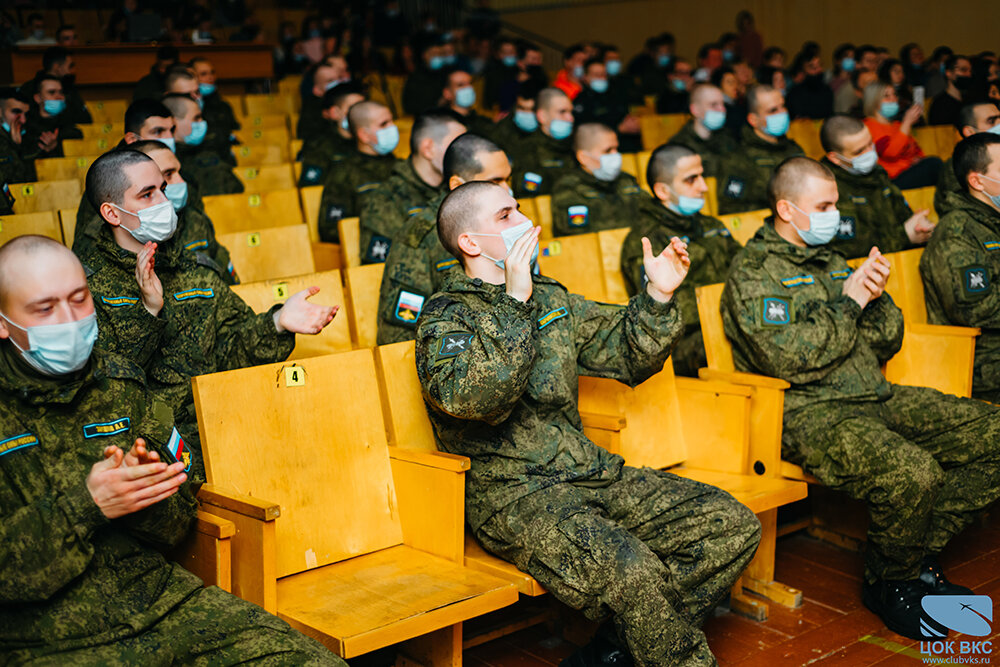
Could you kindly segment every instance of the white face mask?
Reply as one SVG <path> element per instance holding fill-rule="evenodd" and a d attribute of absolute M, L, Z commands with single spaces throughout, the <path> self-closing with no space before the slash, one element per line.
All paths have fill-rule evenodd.
<path fill-rule="evenodd" d="M 11 343 L 19 350 L 24 360 L 37 371 L 48 376 L 66 375 L 77 371 L 84 367 L 91 355 L 93 347 L 98 335 L 98 329 L 94 313 L 76 321 L 57 324 L 22 327 L 14 323 L 0 312 L 7 325 L 26 332 L 28 340 L 28 349 L 24 350 L 11 339 Z"/>
<path fill-rule="evenodd" d="M 533 224 L 529 219 L 523 223 L 506 229 L 498 234 L 476 233 L 468 233 L 473 236 L 482 236 L 499 237 L 503 239 L 508 254 L 509 254 L 515 242 L 532 229 Z M 492 260 L 501 269 L 505 268 L 504 260 L 491 257 L 484 252 L 480 253 L 488 259 Z M 536 244 L 530 263 L 534 263 L 538 255 L 538 247 Z"/>
<path fill-rule="evenodd" d="M 112 203 L 108 204 L 120 211 L 139 218 L 140 226 L 134 230 L 129 229 L 122 225 L 137 241 L 144 244 L 151 241 L 156 242 L 166 241 L 173 236 L 176 230 L 178 220 L 176 211 L 169 200 L 143 209 L 137 212 L 128 211 Z"/>

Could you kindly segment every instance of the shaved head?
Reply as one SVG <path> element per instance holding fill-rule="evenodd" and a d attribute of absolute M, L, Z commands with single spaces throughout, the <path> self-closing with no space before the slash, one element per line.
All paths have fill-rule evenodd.
<path fill-rule="evenodd" d="M 670 185 L 673 181 L 676 174 L 679 161 L 686 157 L 694 156 L 698 154 L 686 146 L 669 144 L 665 144 L 656 149 L 651 156 L 647 167 L 646 178 L 651 187 L 656 183 L 664 183 Z"/>
<path fill-rule="evenodd" d="M 0 310 L 9 315 L 8 301 L 12 295 L 20 291 L 31 291 L 34 287 L 28 290 L 17 290 L 18 285 L 27 281 L 38 282 L 56 266 L 62 267 L 64 272 L 78 270 L 80 279 L 85 283 L 85 275 L 79 260 L 70 249 L 50 238 L 37 235 L 25 235 L 12 239 L 0 247 Z"/>
<path fill-rule="evenodd" d="M 722 95 L 721 89 L 714 85 L 705 83 L 696 86 L 690 95 L 690 104 L 708 104 L 717 97 L 721 99 Z"/>
<path fill-rule="evenodd" d="M 810 158 L 798 156 L 786 159 L 775 170 L 768 185 L 768 196 L 771 209 L 775 212 L 777 201 L 782 200 L 790 201 L 798 205 L 803 194 L 810 189 L 814 178 L 822 180 L 835 182 L 835 178 L 832 172 L 824 165 Z"/>
<path fill-rule="evenodd" d="M 459 260 L 463 260 L 463 254 L 458 246 L 458 237 L 463 233 L 480 229 L 481 223 L 485 221 L 485 213 L 482 209 L 482 203 L 488 193 L 498 190 L 507 195 L 507 189 L 491 182 L 481 181 L 471 181 L 453 189 L 443 201 L 438 211 L 437 224 L 439 238 L 444 248 Z"/>
<path fill-rule="evenodd" d="M 197 102 L 193 99 L 186 95 L 178 94 L 169 94 L 163 97 L 162 103 L 170 112 L 173 117 L 177 119 L 184 119 L 199 108 Z"/>
<path fill-rule="evenodd" d="M 564 98 L 569 99 L 565 92 L 557 88 L 545 88 L 538 93 L 536 104 L 536 110 L 549 110 L 555 101 Z"/>
<path fill-rule="evenodd" d="M 609 135 L 615 134 L 611 128 L 599 123 L 586 123 L 577 127 L 574 138 L 574 151 L 591 151 L 601 143 Z"/>
<path fill-rule="evenodd" d="M 866 127 L 860 120 L 846 115 L 834 115 L 824 121 L 819 135 L 824 152 L 841 152 L 844 148 L 844 138 L 852 136 L 864 131 Z"/>
<path fill-rule="evenodd" d="M 381 104 L 373 101 L 362 101 L 355 104 L 351 107 L 348 113 L 348 119 L 350 130 L 356 137 L 359 128 L 367 128 L 374 122 L 378 114 L 383 110 L 388 111 L 388 108 Z"/>

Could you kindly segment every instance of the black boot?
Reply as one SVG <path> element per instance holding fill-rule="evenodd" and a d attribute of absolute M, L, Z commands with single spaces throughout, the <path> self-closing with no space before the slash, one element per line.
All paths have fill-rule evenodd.
<path fill-rule="evenodd" d="M 949 630 L 922 612 L 921 599 L 929 593 L 927 586 L 920 578 L 915 580 L 897 581 L 879 580 L 871 584 L 867 583 L 863 584 L 862 599 L 865 606 L 879 617 L 891 631 L 917 641 L 925 640 L 931 637 L 936 640 L 947 637 Z"/>
<path fill-rule="evenodd" d="M 927 556 L 922 563 L 919 576 L 919 580 L 925 584 L 931 594 L 940 595 L 974 595 L 973 591 L 969 588 L 952 583 L 945 577 L 942 567 L 936 558 L 931 556 Z"/>
<path fill-rule="evenodd" d="M 628 651 L 610 639 L 605 632 L 599 631 L 589 643 L 578 649 L 560 663 L 560 667 L 633 667 L 634 663 Z"/>

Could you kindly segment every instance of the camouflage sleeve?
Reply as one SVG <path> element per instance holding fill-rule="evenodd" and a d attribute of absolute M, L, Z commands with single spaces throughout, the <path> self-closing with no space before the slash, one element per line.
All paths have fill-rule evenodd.
<path fill-rule="evenodd" d="M 349 211 L 352 207 L 352 192 L 349 185 L 341 175 L 344 170 L 332 168 L 324 183 L 319 211 L 318 226 L 320 240 L 324 242 L 339 243 L 339 235 L 338 224 L 341 219 L 352 215 Z"/>
<path fill-rule="evenodd" d="M 579 198 L 571 183 L 563 181 L 554 184 L 551 197 L 551 212 L 553 231 L 553 236 L 562 236 L 580 233 L 580 229 L 570 229 L 568 208 L 578 203 Z"/>
<path fill-rule="evenodd" d="M 643 290 L 631 298 L 626 306 L 611 305 L 589 301 L 578 295 L 569 295 L 576 337 L 578 371 L 580 375 L 615 379 L 631 386 L 639 384 L 660 371 L 683 332 L 682 314 L 674 301 L 662 303 L 656 301 Z"/>
<path fill-rule="evenodd" d="M 441 297 L 431 300 L 419 321 L 416 338 L 416 362 L 425 400 L 437 409 L 459 419 L 483 421 L 495 426 L 507 419 L 525 390 L 537 355 L 537 325 L 531 305 L 523 303 L 501 292 L 487 310 L 475 311 Z"/>
<path fill-rule="evenodd" d="M 1000 327 L 1000 295 L 994 282 L 1000 278 L 991 271 L 992 262 L 988 262 L 984 252 L 997 252 L 981 250 L 981 243 L 940 222 L 934 236 L 940 235 L 925 250 L 920 263 L 922 279 L 926 286 L 935 293 L 949 323 L 958 326 L 993 328 Z M 949 216 L 962 215 L 954 210 Z"/>
<path fill-rule="evenodd" d="M 363 264 L 382 263 L 386 261 L 391 244 L 397 233 L 404 225 L 402 213 L 394 204 L 392 194 L 387 184 L 383 183 L 373 190 L 360 196 L 360 244 L 361 260 Z"/>
<path fill-rule="evenodd" d="M 644 269 L 641 242 L 643 234 L 641 230 L 634 228 L 628 234 L 622 246 L 620 268 L 629 296 L 633 296 L 639 292 L 643 286 Z"/>
<path fill-rule="evenodd" d="M 217 341 L 214 352 L 218 371 L 229 370 L 282 361 L 291 354 L 295 343 L 295 334 L 290 332 L 278 333 L 274 323 L 274 314 L 281 306 L 277 305 L 263 313 L 257 314 L 234 292 L 220 281 L 215 288 L 220 297 L 217 326 Z"/>
<path fill-rule="evenodd" d="M 99 332 L 98 345 L 107 351 L 127 357 L 145 369 L 153 355 L 160 347 L 166 327 L 166 318 L 161 316 L 155 317 L 146 309 L 140 298 L 112 295 L 102 295 L 94 294 L 94 300 Z"/>
<path fill-rule="evenodd" d="M 863 311 L 857 303 L 844 295 L 832 300 L 798 300 L 783 296 L 785 291 L 736 269 L 727 281 L 722 297 L 721 306 L 726 336 L 732 342 L 736 360 L 750 366 L 738 370 L 748 370 L 783 379 L 795 384 L 807 384 L 821 379 L 852 353 L 858 334 L 857 321 Z"/>
<path fill-rule="evenodd" d="M 858 322 L 858 333 L 868 344 L 875 353 L 880 363 L 885 363 L 895 355 L 901 347 L 904 333 L 904 322 L 902 312 L 888 293 L 884 293 L 881 297 L 869 303 L 864 310 Z"/>
<path fill-rule="evenodd" d="M 950 158 L 945 164 L 940 173 L 934 196 L 934 208 L 940 218 L 950 211 L 951 207 L 947 201 L 947 196 L 949 192 L 957 191 L 960 187 L 956 178 Z"/>

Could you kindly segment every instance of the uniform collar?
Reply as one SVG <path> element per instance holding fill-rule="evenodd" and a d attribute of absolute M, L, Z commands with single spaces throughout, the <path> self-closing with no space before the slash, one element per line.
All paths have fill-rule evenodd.
<path fill-rule="evenodd" d="M 460 266 L 457 270 L 451 270 L 446 272 L 440 291 L 483 295 L 484 300 L 491 301 L 507 290 L 504 284 L 495 285 L 478 278 L 470 278 Z M 537 274 L 532 276 L 533 283 L 552 284 L 558 284 L 555 280 Z"/>
<path fill-rule="evenodd" d="M 85 367 L 72 375 L 55 377 L 43 375 L 26 363 L 20 353 L 10 341 L 0 341 L 0 389 L 9 396 L 15 396 L 21 401 L 31 405 L 54 404 L 67 404 L 74 401 L 79 392 L 104 377 L 104 366 L 100 352 L 96 349 Z"/>
<path fill-rule="evenodd" d="M 825 156 L 819 161 L 831 170 L 837 181 L 845 184 L 852 188 L 878 190 L 891 186 L 887 174 L 881 166 L 876 165 L 872 172 L 865 174 L 853 174 L 833 163 Z"/>
<path fill-rule="evenodd" d="M 422 195 L 428 199 L 432 198 L 441 191 L 442 186 L 434 187 L 422 180 L 414 168 L 412 162 L 413 158 L 412 155 L 406 159 L 398 161 L 393 169 L 393 173 L 397 174 L 420 191 Z"/>
<path fill-rule="evenodd" d="M 134 271 L 136 262 L 136 254 L 121 247 L 116 242 L 110 225 L 102 220 L 96 243 L 98 250 L 106 259 L 128 271 Z M 183 260 L 183 248 L 181 244 L 174 242 L 177 237 L 175 231 L 175 236 L 167 241 L 158 243 L 156 261 L 157 269 L 170 269 L 179 265 Z M 178 230 L 182 225 L 181 219 L 186 213 L 186 207 L 178 213 Z"/>
<path fill-rule="evenodd" d="M 1000 213 L 988 205 L 978 200 L 968 193 L 962 192 L 948 192 L 946 199 L 947 203 L 955 210 L 959 210 L 967 214 L 979 223 L 987 227 L 993 232 L 1000 232 Z"/>
<path fill-rule="evenodd" d="M 640 204 L 640 211 L 651 216 L 660 225 L 670 229 L 691 232 L 699 225 L 702 215 L 698 213 L 688 216 L 682 215 L 668 208 L 652 195 L 641 197 Z"/>
<path fill-rule="evenodd" d="M 791 142 L 786 136 L 778 137 L 777 142 L 773 144 L 759 137 L 751 127 L 749 125 L 742 127 L 742 138 L 745 146 L 757 149 L 783 153 Z"/>
<path fill-rule="evenodd" d="M 762 242 L 767 253 L 781 258 L 796 264 L 803 264 L 815 261 L 826 263 L 830 260 L 834 252 L 826 245 L 800 247 L 789 242 L 780 236 L 774 228 L 774 216 L 769 216 L 763 225 L 754 236 L 754 240 Z"/>

